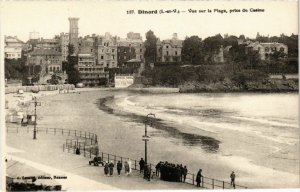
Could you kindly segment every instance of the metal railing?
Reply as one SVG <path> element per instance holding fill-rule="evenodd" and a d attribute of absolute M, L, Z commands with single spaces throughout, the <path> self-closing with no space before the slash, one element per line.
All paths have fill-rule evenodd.
<path fill-rule="evenodd" d="M 99 155 L 102 159 L 102 161 L 108 161 L 108 162 L 112 161 L 115 165 L 119 160 L 122 164 L 126 161 L 129 161 L 129 159 L 131 160 L 132 164 L 131 168 L 134 170 L 140 171 L 139 162 L 139 160 L 133 159 L 128 157 L 124 157 L 113 154 L 102 152 L 97 153 L 99 154 Z M 201 186 L 202 188 L 211 189 L 234 189 L 233 185 L 232 187 L 230 183 L 230 182 L 223 181 L 207 177 L 202 177 L 201 182 Z M 97 152 L 92 150 L 95 148 L 81 148 L 81 154 L 85 156 L 83 157 L 87 157 L 91 158 L 95 157 Z M 196 186 L 196 181 L 195 183 L 196 175 L 197 174 L 189 173 L 188 173 L 186 177 L 185 184 L 190 184 Z M 63 145 L 63 151 L 71 152 L 75 154 L 75 151 L 76 147 L 68 145 Z M 152 175 L 155 175 L 154 170 L 155 172 L 155 164 L 149 163 L 151 164 L 149 164 Z M 235 189 L 247 189 L 247 187 L 235 184 Z"/>
<path fill-rule="evenodd" d="M 99 152 L 98 143 L 96 134 L 84 131 L 68 129 L 54 128 L 37 128 L 37 133 L 43 133 L 57 135 L 59 134 L 67 136 L 74 136 L 78 138 L 74 139 L 66 139 L 66 143 L 63 144 L 63 151 L 65 152 L 77 154 L 76 153 L 77 146 L 80 150 L 80 154 L 85 157 L 92 158 L 97 155 L 101 157 L 103 161 L 113 161 L 115 165 L 118 161 L 122 162 L 131 160 L 132 164 L 132 169 L 135 170 L 140 171 L 139 164 L 139 160 L 133 159 L 128 157 L 124 157 L 113 154 L 103 152 Z M 216 179 L 203 176 L 201 180 L 201 187 L 208 189 L 234 189 L 234 187 L 228 182 Z M 28 133 L 33 131 L 33 127 L 29 127 L 13 127 L 7 128 L 7 132 L 12 132 L 17 133 L 21 131 L 25 131 Z M 195 178 L 196 180 L 196 174 L 191 173 L 187 173 L 185 183 L 187 184 L 196 185 Z M 155 165 L 157 164 L 149 163 L 151 173 L 155 172 Z M 235 189 L 248 189 L 247 187 L 235 184 Z"/>
<path fill-rule="evenodd" d="M 56 135 L 69 136 L 73 136 L 78 138 L 76 139 L 71 139 L 74 141 L 78 141 L 83 140 L 90 145 L 97 145 L 98 143 L 97 139 L 97 135 L 93 133 L 89 132 L 71 129 L 54 128 L 36 127 L 37 133 L 43 133 Z M 22 127 L 16 126 L 18 127 L 6 127 L 7 134 L 8 133 L 17 133 L 21 131 L 25 132 L 30 133 L 32 132 L 34 128 L 30 126 Z"/>

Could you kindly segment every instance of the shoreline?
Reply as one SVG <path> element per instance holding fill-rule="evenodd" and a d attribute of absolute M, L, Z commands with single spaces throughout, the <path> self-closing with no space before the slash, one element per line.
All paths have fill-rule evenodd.
<path fill-rule="evenodd" d="M 144 129 L 140 122 L 135 122 L 129 121 L 119 116 L 119 117 L 100 110 L 97 104 L 97 99 L 111 96 L 128 91 L 125 89 L 115 91 L 94 89 L 93 91 L 85 91 L 82 89 L 77 89 L 78 91 L 73 94 L 47 95 L 41 98 L 42 102 L 45 103 L 45 108 L 37 110 L 43 117 L 47 116 L 47 118 L 41 118 L 39 126 L 45 126 L 54 127 L 56 121 L 61 122 L 59 127 L 64 128 L 76 127 L 86 131 L 95 132 L 100 138 L 100 150 L 132 158 L 139 159 L 143 154 L 143 144 L 141 139 Z M 153 154 L 162 143 L 167 147 L 165 148 L 171 147 L 173 142 L 177 142 L 177 139 L 157 138 L 153 137 L 148 151 L 152 151 L 152 155 L 151 159 L 170 159 L 175 158 L 174 154 L 182 152 L 182 150 L 174 149 L 169 151 L 165 151 L 164 154 Z M 209 174 L 209 176 L 218 179 L 226 179 L 227 175 L 222 174 L 217 170 L 227 170 L 230 163 L 225 159 L 223 160 L 229 164 L 216 164 L 214 168 L 211 167 L 211 163 L 201 158 L 204 158 L 202 150 L 198 151 L 191 150 L 187 153 L 197 153 L 196 157 L 199 155 L 200 159 L 194 159 L 193 161 L 196 165 L 200 163 L 202 168 L 207 167 L 210 173 L 205 173 L 205 175 Z M 247 181 L 247 177 L 239 180 L 243 183 L 237 183 L 243 185 L 251 184 Z M 157 133 L 153 130 L 150 130 L 150 134 L 161 134 L 159 129 Z M 214 162 L 216 157 L 213 154 L 208 156 Z M 58 114 L 65 114 L 58 117 L 56 113 L 53 113 L 56 109 Z M 246 162 L 246 159 L 240 159 L 241 162 Z M 86 115 L 87 109 L 88 109 L 90 115 Z M 73 117 L 70 123 L 70 117 Z M 180 163 L 177 158 L 176 162 Z M 122 144 L 122 148 L 118 146 Z M 215 176 L 219 174 L 219 178 Z M 84 116 L 84 119 L 80 119 Z"/>

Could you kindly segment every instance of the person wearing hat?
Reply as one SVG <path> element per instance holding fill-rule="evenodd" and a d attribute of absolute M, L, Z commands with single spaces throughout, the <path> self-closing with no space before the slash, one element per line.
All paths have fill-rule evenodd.
<path fill-rule="evenodd" d="M 230 176 L 231 180 L 231 187 L 232 185 L 235 189 L 235 174 L 233 170 Z"/>
<path fill-rule="evenodd" d="M 202 169 L 199 169 L 199 170 L 196 177 L 197 187 L 201 187 L 200 186 L 202 175 Z"/>

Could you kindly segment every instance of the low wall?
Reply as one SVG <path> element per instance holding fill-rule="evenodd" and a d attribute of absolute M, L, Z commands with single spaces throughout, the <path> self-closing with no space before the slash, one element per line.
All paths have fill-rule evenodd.
<path fill-rule="evenodd" d="M 63 84 L 61 85 L 44 85 L 26 86 L 19 86 L 9 87 L 5 87 L 5 94 L 12 93 L 16 93 L 20 90 L 23 90 L 24 92 L 41 91 L 52 91 L 61 89 L 74 90 L 75 88 L 76 87 L 72 84 Z"/>

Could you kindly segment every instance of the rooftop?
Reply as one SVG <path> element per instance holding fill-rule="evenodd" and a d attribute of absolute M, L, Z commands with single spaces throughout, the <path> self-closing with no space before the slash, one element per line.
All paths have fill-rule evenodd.
<path fill-rule="evenodd" d="M 63 54 L 52 49 L 34 49 L 33 51 L 28 54 L 33 56 L 38 55 L 57 55 L 59 56 Z"/>

